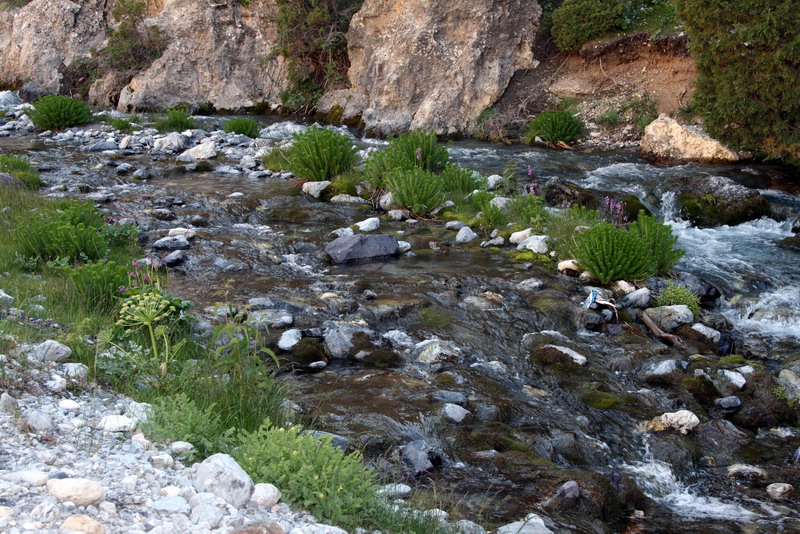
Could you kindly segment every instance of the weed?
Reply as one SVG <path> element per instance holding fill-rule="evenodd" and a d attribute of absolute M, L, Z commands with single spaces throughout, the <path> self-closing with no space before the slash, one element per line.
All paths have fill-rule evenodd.
<path fill-rule="evenodd" d="M 155 121 L 154 126 L 160 133 L 173 132 L 180 132 L 191 129 L 196 127 L 195 121 L 189 115 L 188 111 L 177 109 L 166 109 L 166 117 Z"/>
<path fill-rule="evenodd" d="M 640 211 L 636 221 L 630 223 L 630 232 L 638 236 L 646 242 L 655 261 L 657 274 L 666 274 L 680 259 L 685 254 L 684 250 L 675 248 L 678 238 L 672 232 L 672 228 L 663 222 L 657 221 L 654 217 L 646 215 L 644 211 Z"/>
<path fill-rule="evenodd" d="M 22 182 L 28 189 L 37 190 L 41 187 L 38 170 L 29 163 L 27 159 L 21 156 L 6 154 L 0 154 L 0 173 L 5 173 Z"/>
<path fill-rule="evenodd" d="M 226 121 L 223 125 L 223 130 L 227 133 L 234 133 L 247 136 L 254 139 L 259 137 L 261 127 L 259 123 L 253 119 L 249 118 L 233 118 Z"/>
<path fill-rule="evenodd" d="M 595 278 L 604 283 L 622 279 L 640 280 L 648 277 L 655 271 L 655 265 L 646 242 L 636 235 L 606 223 L 601 223 L 576 236 L 576 246 L 574 250 L 574 254 L 581 266 L 585 269 Z"/>
<path fill-rule="evenodd" d="M 537 136 L 546 142 L 551 144 L 564 143 L 570 143 L 576 140 L 582 135 L 583 127 L 581 121 L 568 112 L 555 110 L 550 110 L 542 112 L 538 115 L 528 124 L 524 135 L 524 139 L 527 144 L 533 144 Z"/>
<path fill-rule="evenodd" d="M 394 201 L 400 206 L 408 209 L 413 213 L 420 216 L 425 216 L 440 206 L 444 200 L 443 188 L 441 179 L 436 175 L 419 168 L 414 168 L 409 170 L 397 169 L 391 171 L 386 179 L 386 185 L 393 195 Z"/>
<path fill-rule="evenodd" d="M 615 109 L 609 109 L 603 113 L 599 114 L 595 117 L 595 123 L 606 128 L 610 128 L 617 125 L 619 123 L 621 116 L 619 110 Z"/>
<path fill-rule="evenodd" d="M 700 299 L 688 288 L 674 284 L 673 282 L 669 282 L 667 286 L 661 291 L 659 295 L 654 298 L 654 305 L 660 306 L 687 305 L 692 312 L 695 318 L 699 317 L 700 311 Z"/>

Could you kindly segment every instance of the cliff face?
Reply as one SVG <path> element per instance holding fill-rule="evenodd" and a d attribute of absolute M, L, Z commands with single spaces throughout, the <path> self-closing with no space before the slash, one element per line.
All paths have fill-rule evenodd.
<path fill-rule="evenodd" d="M 481 112 L 492 105 L 502 95 L 515 71 L 534 67 L 532 44 L 538 29 L 541 9 L 536 0 L 472 0 L 468 3 L 448 0 L 366 0 L 362 8 L 353 18 L 347 37 L 351 66 L 348 73 L 351 89 L 328 92 L 319 106 L 325 112 L 339 105 L 343 110 L 343 119 L 360 117 L 367 128 L 382 134 L 391 134 L 415 128 L 431 129 L 441 133 L 472 130 Z"/>
<path fill-rule="evenodd" d="M 90 48 L 101 48 L 106 40 L 106 32 L 113 4 L 106 0 L 82 0 L 74 2 L 67 0 L 34 0 L 23 7 L 10 9 L 0 12 L 0 85 L 15 85 L 29 80 L 49 91 L 56 92 L 59 88 L 63 66 L 78 58 L 88 56 Z"/>
<path fill-rule="evenodd" d="M 252 106 L 261 102 L 267 102 L 276 107 L 280 102 L 279 96 L 285 85 L 285 69 L 282 59 L 265 60 L 277 41 L 275 26 L 274 0 L 251 0 L 249 8 L 243 8 L 238 0 L 224 0 L 213 2 L 198 2 L 194 0 L 164 0 L 162 10 L 146 22 L 156 25 L 170 37 L 169 45 L 164 54 L 149 67 L 134 77 L 128 86 L 123 89 L 119 99 L 118 108 L 123 111 L 147 109 L 159 109 L 182 102 L 209 102 L 218 108 L 233 110 Z"/>

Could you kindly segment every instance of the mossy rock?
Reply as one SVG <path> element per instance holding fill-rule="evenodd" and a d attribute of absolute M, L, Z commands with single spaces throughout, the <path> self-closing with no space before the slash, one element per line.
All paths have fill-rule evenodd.
<path fill-rule="evenodd" d="M 600 410 L 609 410 L 614 408 L 623 403 L 622 399 L 614 394 L 596 390 L 590 390 L 580 394 L 580 400 L 585 404 L 593 408 Z"/>
<path fill-rule="evenodd" d="M 512 255 L 512 261 L 517 262 L 527 262 L 545 265 L 549 265 L 555 262 L 552 258 L 545 254 L 538 254 L 530 250 L 524 250 L 519 252 L 514 252 Z"/>
<path fill-rule="evenodd" d="M 283 351 L 278 355 L 281 363 L 297 366 L 305 367 L 312 363 L 319 361 L 327 361 L 327 355 L 324 345 L 320 339 L 308 337 L 304 337 L 289 351 Z"/>
<path fill-rule="evenodd" d="M 420 319 L 419 324 L 426 327 L 442 327 L 451 323 L 452 321 L 452 317 L 444 308 L 437 306 L 426 306 L 420 312 Z"/>
<path fill-rule="evenodd" d="M 689 378 L 684 379 L 681 383 L 684 388 L 691 393 L 697 402 L 704 406 L 712 406 L 715 399 L 722 396 L 712 381 L 704 376 Z"/>
<path fill-rule="evenodd" d="M 366 353 L 368 354 L 359 360 L 361 361 L 382 369 L 393 368 L 399 367 L 404 361 L 400 355 L 393 351 L 386 349 L 376 349 Z"/>
<path fill-rule="evenodd" d="M 570 356 L 554 347 L 544 346 L 533 348 L 529 356 L 531 363 L 541 366 L 548 367 L 552 367 L 556 366 L 577 369 L 581 367 L 576 364 Z"/>
<path fill-rule="evenodd" d="M 645 215 L 651 216 L 652 214 L 649 209 L 645 206 L 639 198 L 634 195 L 629 194 L 620 199 L 624 206 L 623 214 L 627 219 L 629 221 L 633 221 L 637 219 L 640 211 L 644 211 Z"/>
<path fill-rule="evenodd" d="M 786 238 L 777 242 L 777 246 L 785 249 L 800 253 L 800 236 L 796 235 L 795 236 Z"/>
<path fill-rule="evenodd" d="M 724 225 L 734 226 L 747 221 L 757 219 L 770 214 L 769 202 L 761 196 L 727 202 L 712 194 L 698 195 L 694 193 L 684 191 L 678 195 L 682 206 L 681 215 L 699 227 L 710 227 Z"/>

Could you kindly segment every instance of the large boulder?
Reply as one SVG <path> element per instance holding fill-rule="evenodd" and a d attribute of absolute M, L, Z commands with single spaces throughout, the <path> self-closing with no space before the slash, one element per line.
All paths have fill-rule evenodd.
<path fill-rule="evenodd" d="M 286 88 L 286 68 L 280 57 L 265 60 L 277 43 L 277 9 L 274 1 L 252 0 L 246 8 L 237 0 L 225 0 L 214 2 L 198 2 L 194 0 L 164 0 L 162 10 L 155 16 L 147 20 L 147 24 L 158 26 L 169 38 L 169 44 L 162 56 L 133 78 L 120 95 L 117 109 L 124 110 L 162 109 L 183 102 L 208 102 L 221 109 L 236 109 L 249 107 L 264 102 L 277 107 L 280 103 L 280 93 Z"/>
<path fill-rule="evenodd" d="M 641 150 L 644 157 L 655 162 L 672 164 L 692 161 L 697 162 L 720 163 L 735 162 L 740 159 L 738 154 L 707 135 L 700 127 L 682 125 L 673 119 L 665 115 L 661 115 L 646 127 L 644 135 L 641 141 Z"/>
<path fill-rule="evenodd" d="M 0 18 L 0 85 L 14 85 L 24 80 L 31 82 L 46 92 L 57 92 L 60 86 L 63 67 L 80 58 L 89 56 L 92 48 L 101 49 L 107 40 L 106 30 L 113 4 L 104 0 L 33 0 L 21 7 L 4 9 Z"/>
<path fill-rule="evenodd" d="M 194 488 L 199 492 L 208 492 L 212 493 L 234 507 L 241 508 L 250 500 L 254 490 L 254 483 L 250 477 L 232 457 L 226 454 L 219 453 L 209 457 L 200 464 L 194 478 Z"/>
<path fill-rule="evenodd" d="M 347 37 L 348 44 L 350 89 L 334 91 L 325 94 L 319 106 L 324 112 L 340 106 L 344 119 L 361 117 L 367 129 L 386 135 L 419 128 L 445 133 L 473 130 L 481 112 L 493 105 L 503 93 L 515 71 L 535 67 L 532 49 L 542 11 L 536 0 L 474 0 L 467 2 L 455 2 L 451 0 L 366 0 L 351 22 Z"/>
<path fill-rule="evenodd" d="M 680 201 L 682 217 L 690 220 L 698 226 L 736 225 L 746 221 L 769 215 L 770 211 L 769 202 L 756 190 L 737 183 L 730 178 L 719 176 L 703 176 L 701 177 L 677 177 L 670 180 L 677 193 Z"/>
<path fill-rule="evenodd" d="M 333 262 L 338 264 L 348 262 L 383 257 L 394 255 L 398 253 L 399 245 L 397 240 L 394 236 L 386 235 L 367 235 L 359 234 L 339 237 L 327 245 L 325 250 Z"/>

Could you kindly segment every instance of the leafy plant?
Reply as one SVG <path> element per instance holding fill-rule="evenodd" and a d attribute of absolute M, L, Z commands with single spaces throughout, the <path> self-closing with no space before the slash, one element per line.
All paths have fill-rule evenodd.
<path fill-rule="evenodd" d="M 612 127 L 618 124 L 620 120 L 621 116 L 619 110 L 615 109 L 609 109 L 603 113 L 596 115 L 595 119 L 595 123 L 601 126 L 608 128 Z"/>
<path fill-rule="evenodd" d="M 166 109 L 166 117 L 155 121 L 154 126 L 160 133 L 173 132 L 181 132 L 185 130 L 192 129 L 196 127 L 195 121 L 189 116 L 189 112 L 181 109 Z"/>
<path fill-rule="evenodd" d="M 112 119 L 109 123 L 111 127 L 118 131 L 128 134 L 132 132 L 134 128 L 134 124 L 129 121 L 125 119 L 119 118 L 115 118 L 117 119 Z"/>
<path fill-rule="evenodd" d="M 108 65 L 117 71 L 139 71 L 147 67 L 156 59 L 160 57 L 167 46 L 168 40 L 156 26 L 145 26 L 144 21 L 147 14 L 147 2 L 139 0 L 119 0 L 112 11 L 112 16 L 119 26 L 109 34 L 107 46 L 104 51 Z"/>
<path fill-rule="evenodd" d="M 698 73 L 692 105 L 703 115 L 705 127 L 711 135 L 738 148 L 760 152 L 772 157 L 800 160 L 800 65 L 797 60 L 800 44 L 800 26 L 796 22 L 797 3 L 793 0 L 749 0 L 709 3 L 698 0 L 672 0 L 689 35 L 689 48 L 696 63 Z"/>
<path fill-rule="evenodd" d="M 93 263 L 89 263 L 73 268 L 66 268 L 66 273 L 74 285 L 76 294 L 81 303 L 88 307 L 108 312 L 116 306 L 120 292 L 120 288 L 124 287 L 128 280 L 127 268 L 112 261 L 101 260 Z"/>
<path fill-rule="evenodd" d="M 575 236 L 576 245 L 574 249 L 574 255 L 581 267 L 585 269 L 595 278 L 603 283 L 621 279 L 640 280 L 652 275 L 655 269 L 654 262 L 646 242 L 636 235 L 606 223 L 601 223 Z"/>
<path fill-rule="evenodd" d="M 365 513 L 376 503 L 377 475 L 363 465 L 360 453 L 347 454 L 341 449 L 332 445 L 330 436 L 302 432 L 298 426 L 287 428 L 272 425 L 268 420 L 257 431 L 240 433 L 237 447 L 232 453 L 242 467 L 252 476 L 255 482 L 268 482 L 280 487 L 285 501 L 291 505 L 304 508 L 316 516 L 350 529 L 361 523 Z"/>
<path fill-rule="evenodd" d="M 289 149 L 287 155 L 287 169 L 301 178 L 313 181 L 329 180 L 335 176 L 351 169 L 356 161 L 356 149 L 347 135 L 328 128 L 319 128 L 315 125 L 302 132 L 294 133 L 294 144 Z"/>
<path fill-rule="evenodd" d="M 616 0 L 565 0 L 552 14 L 552 33 L 555 38 L 557 46 L 562 50 L 573 50 L 586 42 L 621 28 L 622 16 L 626 3 Z"/>
<path fill-rule="evenodd" d="M 555 110 L 547 110 L 539 114 L 528 124 L 524 135 L 524 139 L 527 144 L 532 144 L 537 136 L 548 143 L 555 144 L 560 142 L 567 143 L 575 141 L 582 135 L 583 127 L 581 121 L 568 112 Z"/>
<path fill-rule="evenodd" d="M 71 261 L 80 259 L 87 260 L 96 260 L 104 257 L 108 251 L 108 245 L 95 228 L 82 223 L 75 226 L 56 218 L 31 218 L 19 223 L 14 233 L 14 239 L 21 256 L 41 261 L 49 261 L 61 258 Z"/>
<path fill-rule="evenodd" d="M 384 188 L 386 185 L 386 179 L 389 173 L 395 169 L 408 170 L 414 168 L 414 161 L 408 159 L 398 151 L 382 150 L 371 153 L 365 160 L 363 173 L 364 179 L 377 188 Z"/>
<path fill-rule="evenodd" d="M 444 191 L 448 193 L 456 193 L 467 194 L 481 187 L 484 182 L 483 178 L 475 173 L 470 169 L 457 165 L 447 165 L 440 175 Z"/>
<path fill-rule="evenodd" d="M 389 139 L 388 151 L 401 155 L 415 166 L 429 172 L 436 173 L 441 173 L 450 162 L 450 157 L 446 147 L 437 143 L 438 139 L 435 133 L 430 131 L 416 130 Z"/>
<path fill-rule="evenodd" d="M 623 109 L 631 114 L 638 131 L 644 133 L 645 128 L 654 120 L 658 117 L 657 106 L 657 101 L 651 93 L 646 92 L 641 95 L 633 99 L 626 104 Z"/>
<path fill-rule="evenodd" d="M 654 216 L 647 216 L 643 210 L 638 213 L 637 220 L 630 224 L 629 231 L 644 240 L 648 245 L 651 254 L 654 260 L 657 274 L 664 274 L 676 264 L 685 253 L 685 250 L 675 248 L 678 238 L 674 235 L 670 226 L 657 220 Z"/>
<path fill-rule="evenodd" d="M 37 128 L 45 130 L 57 130 L 72 126 L 88 123 L 92 120 L 92 112 L 86 104 L 68 97 L 49 95 L 39 98 L 34 104 L 34 108 L 29 111 L 29 117 Z"/>
<path fill-rule="evenodd" d="M 510 219 L 514 222 L 525 226 L 534 228 L 538 231 L 542 230 L 549 220 L 550 216 L 544 206 L 543 198 L 532 194 L 514 196 L 508 203 L 507 207 Z"/>
<path fill-rule="evenodd" d="M 354 196 L 358 195 L 359 185 L 362 181 L 363 177 L 361 173 L 354 169 L 352 169 L 334 177 L 331 184 L 332 192 L 336 194 L 345 194 Z"/>
<path fill-rule="evenodd" d="M 279 172 L 288 169 L 288 154 L 286 150 L 281 148 L 274 148 L 262 157 L 262 164 L 264 168 L 273 172 Z"/>
<path fill-rule="evenodd" d="M 38 170 L 30 164 L 25 157 L 9 154 L 0 154 L 0 173 L 5 173 L 20 181 L 29 189 L 38 190 L 41 185 Z"/>
<path fill-rule="evenodd" d="M 436 175 L 419 168 L 414 168 L 409 170 L 397 169 L 389 173 L 386 179 L 386 185 L 392 193 L 394 200 L 398 205 L 408 209 L 413 213 L 420 216 L 425 216 L 440 206 L 444 200 L 443 188 L 441 179 Z"/>
<path fill-rule="evenodd" d="M 677 285 L 670 281 L 666 287 L 654 298 L 654 305 L 660 306 L 687 305 L 692 312 L 695 318 L 698 318 L 700 313 L 700 300 L 698 296 L 694 294 L 691 290 L 683 286 Z"/>
<path fill-rule="evenodd" d="M 95 207 L 92 202 L 68 201 L 60 205 L 61 210 L 58 218 L 71 225 L 75 226 L 82 224 L 87 227 L 96 228 L 100 228 L 106 223 L 100 213 Z"/>
<path fill-rule="evenodd" d="M 242 118 L 233 118 L 226 121 L 223 126 L 223 130 L 227 133 L 234 133 L 247 136 L 254 139 L 259 137 L 261 127 L 258 122 L 251 118 Z"/>

